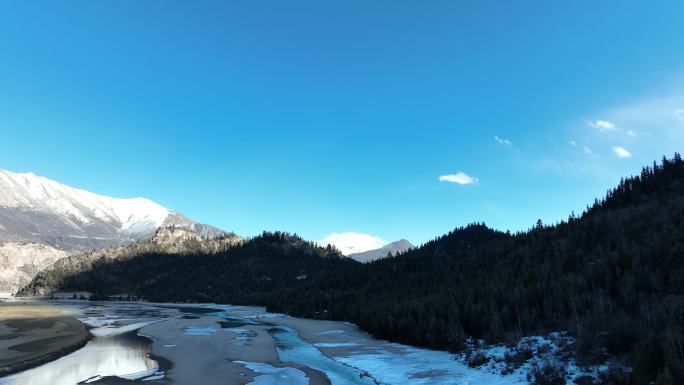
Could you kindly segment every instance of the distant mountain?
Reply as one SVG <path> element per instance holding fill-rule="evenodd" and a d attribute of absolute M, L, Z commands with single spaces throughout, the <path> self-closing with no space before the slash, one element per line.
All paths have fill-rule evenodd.
<path fill-rule="evenodd" d="M 322 246 L 332 245 L 344 255 L 349 255 L 355 253 L 359 253 L 380 248 L 387 243 L 379 237 L 368 234 L 353 232 L 343 232 L 339 233 L 335 232 L 316 242 L 318 244 Z"/>
<path fill-rule="evenodd" d="M 414 247 L 412 243 L 405 239 L 401 239 L 401 240 L 390 243 L 380 248 L 363 252 L 349 254 L 348 257 L 360 262 L 367 262 L 371 261 L 391 255 L 404 252 Z"/>
<path fill-rule="evenodd" d="M 151 238 L 160 227 L 174 226 L 191 229 L 202 237 L 211 238 L 223 235 L 224 231 L 209 225 L 197 223 L 181 214 L 144 198 L 121 199 L 104 196 L 68 186 L 30 173 L 15 173 L 0 169 L 0 258 L 5 258 L 5 263 L 0 264 L 0 292 L 15 290 L 32 278 L 38 271 L 66 254 L 71 255 L 104 248 L 120 246 Z"/>
<path fill-rule="evenodd" d="M 124 244 L 152 237 L 158 228 L 166 226 L 186 227 L 196 230 L 204 236 L 211 237 L 223 234 L 222 230 L 206 225 L 198 224 L 183 215 L 144 198 L 121 199 L 104 196 L 71 187 L 31 173 L 15 173 L 0 169 L 0 242 L 30 242 L 46 244 L 68 252 L 83 251 Z"/>

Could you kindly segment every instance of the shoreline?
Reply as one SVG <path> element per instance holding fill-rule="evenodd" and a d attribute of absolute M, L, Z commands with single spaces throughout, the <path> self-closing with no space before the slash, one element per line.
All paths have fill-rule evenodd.
<path fill-rule="evenodd" d="M 0 378 L 31 369 L 56 360 L 83 348 L 92 338 L 89 326 L 79 320 L 75 316 L 44 302 L 22 301 L 20 302 L 6 302 L 0 303 L 0 355 L 6 358 L 0 358 Z"/>

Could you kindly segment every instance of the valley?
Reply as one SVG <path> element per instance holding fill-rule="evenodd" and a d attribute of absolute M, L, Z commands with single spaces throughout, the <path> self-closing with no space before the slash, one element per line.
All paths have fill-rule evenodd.
<path fill-rule="evenodd" d="M 502 356 L 484 354 L 494 345 L 517 351 L 521 341 L 532 336 L 553 337 L 565 347 L 558 357 L 540 361 L 541 368 L 529 367 L 535 349 L 524 348 L 524 353 L 509 353 L 541 378 L 565 381 L 571 373 L 586 373 L 584 383 L 621 382 L 631 376 L 639 385 L 663 371 L 678 373 L 681 367 L 682 284 L 681 235 L 683 213 L 684 163 L 677 153 L 674 157 L 644 168 L 640 175 L 625 179 L 579 216 L 573 214 L 559 223 L 547 226 L 539 222 L 530 230 L 515 234 L 494 230 L 481 223 L 472 223 L 398 255 L 364 263 L 345 256 L 330 245 L 324 247 L 285 232 L 266 232 L 246 240 L 231 234 L 206 239 L 188 228 L 160 227 L 151 239 L 130 245 L 62 258 L 44 270 L 17 292 L 17 296 L 47 296 L 60 291 L 84 292 L 83 299 L 140 299 L 156 302 L 228 303 L 243 306 L 265 306 L 268 311 L 324 321 L 348 321 L 381 340 L 450 352 L 464 358 L 472 367 L 496 367 L 501 374 L 515 372 L 515 367 L 497 368 Z M 650 306 L 633 306 L 647 296 Z M 576 364 L 577 370 L 565 369 Z"/>
<path fill-rule="evenodd" d="M 684 76 L 684 1 L 407 1 L 97 0 L 0 0 L 0 385 L 684 385 Z"/>
<path fill-rule="evenodd" d="M 303 319 L 267 312 L 263 308 L 210 304 L 192 304 L 121 302 L 62 301 L 41 304 L 72 313 L 90 328 L 91 339 L 84 347 L 62 357 L 25 371 L 0 378 L 1 385 L 33 385 L 47 382 L 57 385 L 69 385 L 77 383 L 118 384 L 191 384 L 201 377 L 203 384 L 220 384 L 365 385 L 388 384 L 422 385 L 450 385 L 473 384 L 510 385 L 527 383 L 528 366 L 521 366 L 502 376 L 500 365 L 495 368 L 470 368 L 463 357 L 448 353 L 422 349 L 375 339 L 352 324 L 344 322 Z M 0 311 L 7 306 L 32 306 L 28 303 L 0 303 Z M 572 378 L 579 376 L 578 370 Z"/>

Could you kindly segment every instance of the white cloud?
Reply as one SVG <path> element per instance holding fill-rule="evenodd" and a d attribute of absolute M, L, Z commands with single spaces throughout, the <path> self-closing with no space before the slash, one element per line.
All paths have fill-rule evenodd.
<path fill-rule="evenodd" d="M 683 121 L 684 121 L 684 109 L 678 108 L 680 109 L 676 109 L 673 113 L 674 116 L 679 119 Z"/>
<path fill-rule="evenodd" d="M 334 246 L 345 255 L 352 254 L 380 248 L 387 244 L 384 240 L 378 237 L 367 234 L 352 232 L 337 233 L 335 232 L 330 234 L 320 241 L 316 241 L 316 243 L 322 246 L 330 245 Z"/>
<path fill-rule="evenodd" d="M 585 146 L 587 145 L 583 146 L 583 149 L 585 153 L 589 155 L 593 155 L 593 151 L 587 146 Z"/>
<path fill-rule="evenodd" d="M 636 135 L 635 131 L 632 130 L 628 130 L 627 133 L 627 135 L 631 137 L 635 137 Z"/>
<path fill-rule="evenodd" d="M 606 120 L 597 120 L 593 121 L 588 121 L 586 122 L 590 127 L 595 128 L 602 132 L 613 131 L 620 131 L 613 122 Z"/>
<path fill-rule="evenodd" d="M 623 158 L 629 158 L 633 155 L 630 152 L 622 147 L 618 146 L 614 146 L 616 147 L 612 147 L 613 151 L 618 157 Z"/>
<path fill-rule="evenodd" d="M 574 140 L 570 140 L 568 143 L 572 146 L 577 146 L 577 144 Z"/>
<path fill-rule="evenodd" d="M 512 143 L 510 140 L 503 138 L 501 138 L 496 135 L 495 134 L 494 139 L 500 144 L 502 144 L 508 146 L 512 145 Z"/>
<path fill-rule="evenodd" d="M 457 172 L 459 173 L 439 176 L 439 181 L 446 182 L 455 183 L 461 185 L 466 185 L 475 184 L 479 183 L 479 179 L 475 177 L 470 176 L 462 172 Z"/>

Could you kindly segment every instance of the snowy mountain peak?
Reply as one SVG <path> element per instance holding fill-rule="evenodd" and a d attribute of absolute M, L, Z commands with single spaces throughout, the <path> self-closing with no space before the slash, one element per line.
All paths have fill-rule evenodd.
<path fill-rule="evenodd" d="M 394 255 L 397 253 L 402 253 L 414 247 L 412 243 L 405 239 L 402 239 L 397 241 L 389 243 L 377 249 L 364 251 L 365 252 L 354 253 L 347 255 L 351 258 L 356 260 L 360 262 L 367 262 L 386 257 L 389 255 Z"/>
<path fill-rule="evenodd" d="M 171 211 L 145 198 L 124 199 L 107 197 L 65 185 L 31 173 L 14 173 L 4 170 L 0 170 L 0 206 L 29 209 L 49 212 L 66 217 L 81 224 L 88 224 L 98 221 L 105 221 L 117 226 L 122 232 L 143 225 L 146 229 L 160 227 Z"/>
<path fill-rule="evenodd" d="M 15 173 L 0 169 L 0 241 L 43 242 L 67 251 L 113 246 L 151 237 L 159 227 L 172 225 L 200 230 L 206 234 L 217 235 L 223 231 L 206 225 L 200 225 L 182 215 L 145 198 L 131 198 L 127 199 L 108 197 L 65 185 L 30 172 L 24 173 Z"/>

